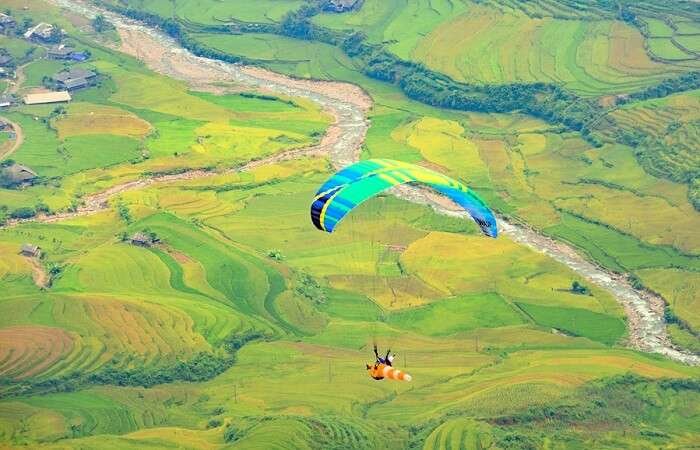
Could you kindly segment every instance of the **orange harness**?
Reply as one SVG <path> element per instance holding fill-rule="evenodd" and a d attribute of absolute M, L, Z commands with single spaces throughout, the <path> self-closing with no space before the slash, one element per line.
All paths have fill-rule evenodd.
<path fill-rule="evenodd" d="M 411 381 L 412 377 L 408 374 L 400 370 L 390 366 L 380 363 L 376 363 L 372 365 L 368 364 L 366 366 L 370 376 L 376 380 L 380 380 L 384 378 L 389 378 L 394 380 L 403 381 Z"/>

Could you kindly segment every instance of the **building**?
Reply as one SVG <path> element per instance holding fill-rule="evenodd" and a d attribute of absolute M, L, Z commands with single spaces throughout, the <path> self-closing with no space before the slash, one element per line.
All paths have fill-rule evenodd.
<path fill-rule="evenodd" d="M 75 79 L 70 79 L 63 83 L 62 84 L 62 88 L 65 89 L 69 91 L 80 89 L 88 86 L 88 82 L 86 79 L 82 78 L 79 78 Z"/>
<path fill-rule="evenodd" d="M 70 56 L 70 59 L 74 61 L 81 62 L 85 61 L 89 59 L 89 53 L 85 51 L 79 52 L 74 51 Z"/>
<path fill-rule="evenodd" d="M 13 65 L 14 59 L 12 56 L 5 54 L 0 54 L 0 66 L 5 66 L 5 67 Z"/>
<path fill-rule="evenodd" d="M 0 108 L 6 108 L 11 106 L 14 104 L 15 100 L 11 95 L 0 95 Z"/>
<path fill-rule="evenodd" d="M 27 94 L 24 98 L 24 103 L 28 105 L 41 104 L 55 103 L 62 102 L 67 102 L 71 100 L 70 94 L 66 91 L 59 91 L 55 92 L 50 92 L 31 94 Z"/>
<path fill-rule="evenodd" d="M 65 71 L 59 72 L 53 75 L 52 78 L 56 83 L 59 88 L 70 90 L 74 90 L 89 86 L 93 82 L 97 75 L 95 72 L 88 70 L 76 68 Z"/>
<path fill-rule="evenodd" d="M 71 59 L 71 55 L 75 52 L 75 48 L 65 45 L 61 44 L 59 45 L 55 45 L 50 48 L 47 52 L 47 56 L 51 59 L 62 60 L 67 60 Z"/>
<path fill-rule="evenodd" d="M 27 167 L 15 163 L 11 166 L 0 169 L 2 177 L 8 184 L 13 185 L 17 185 L 25 183 L 30 183 L 39 176 L 36 173 Z"/>
<path fill-rule="evenodd" d="M 158 238 L 151 234 L 144 232 L 136 232 L 130 239 L 131 243 L 138 246 L 149 247 L 158 242 Z"/>
<path fill-rule="evenodd" d="M 37 257 L 37 258 L 41 256 L 41 248 L 37 246 L 28 243 L 24 243 L 21 248 L 20 253 L 22 256 L 31 257 Z"/>
<path fill-rule="evenodd" d="M 2 13 L 0 13 L 0 32 L 7 32 L 12 29 L 16 27 L 16 22 L 14 18 L 6 14 Z"/>
<path fill-rule="evenodd" d="M 10 126 L 9 125 L 8 123 L 1 119 L 0 120 L 0 131 L 5 129 Z"/>
<path fill-rule="evenodd" d="M 30 28 L 24 34 L 24 38 L 29 39 L 36 40 L 46 42 L 50 41 L 55 31 L 55 27 L 50 24 L 42 22 L 35 26 Z"/>
<path fill-rule="evenodd" d="M 337 12 L 344 12 L 352 10 L 359 7 L 363 0 L 328 0 L 327 4 L 325 5 L 324 10 L 328 11 Z"/>

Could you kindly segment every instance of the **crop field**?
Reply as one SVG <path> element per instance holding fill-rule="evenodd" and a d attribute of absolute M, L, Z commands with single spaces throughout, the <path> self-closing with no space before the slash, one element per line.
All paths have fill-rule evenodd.
<path fill-rule="evenodd" d="M 482 236 L 473 223 L 435 214 L 431 209 L 384 193 L 362 204 L 330 234 L 318 231 L 309 222 L 309 204 L 319 185 L 331 175 L 329 160 L 317 156 L 267 164 L 236 174 L 223 169 L 290 149 L 317 144 L 333 118 L 305 99 L 216 89 L 217 95 L 152 72 L 134 59 L 92 43 L 87 35 L 39 0 L 8 1 L 9 7 L 38 20 L 58 21 L 92 53 L 90 64 L 99 74 L 99 86 L 79 91 L 65 108 L 23 105 L 2 114 L 23 127 L 25 142 L 11 158 L 35 170 L 43 180 L 23 189 L 0 189 L 0 220 L 23 207 L 64 211 L 80 205 L 86 195 L 155 174 L 205 168 L 223 172 L 204 178 L 152 183 L 114 195 L 103 211 L 54 222 L 29 222 L 0 229 L 0 447 L 52 449 L 245 448 L 605 448 L 693 448 L 700 437 L 699 369 L 626 348 L 625 312 L 613 296 L 556 261 L 501 234 L 496 241 Z M 274 35 L 195 33 L 190 37 L 213 48 L 257 60 L 264 66 L 294 76 L 351 81 L 365 89 L 374 101 L 362 157 L 393 158 L 423 165 L 464 181 L 500 213 L 575 246 L 585 256 L 661 294 L 667 301 L 672 341 L 692 350 L 699 348 L 700 216 L 689 202 L 687 185 L 668 180 L 674 174 L 694 174 L 699 119 L 698 90 L 612 107 L 609 114 L 626 130 L 644 129 L 658 145 L 631 147 L 607 141 L 596 149 L 576 134 L 523 114 L 481 114 L 442 110 L 407 99 L 397 87 L 366 78 L 359 65 L 335 46 Z M 311 20 L 333 29 L 359 29 L 394 53 L 467 82 L 552 81 L 585 96 L 628 94 L 695 67 L 692 61 L 676 64 L 651 60 L 662 39 L 692 49 L 700 28 L 685 8 L 661 21 L 651 0 L 642 0 L 633 6 L 649 32 L 620 21 L 601 3 L 583 5 L 569 0 L 451 0 L 366 0 L 357 12 L 318 15 Z M 275 23 L 304 3 L 300 0 L 215 0 L 136 1 L 128 5 L 193 24 L 216 25 L 234 20 Z M 396 353 L 395 366 L 413 376 L 412 382 L 371 381 L 365 370 L 374 344 Z M 28 66 L 23 90 L 41 84 L 45 74 L 62 68 L 37 56 Z M 34 260 L 18 254 L 25 242 L 41 246 L 43 256 Z M 138 232 L 155 239 L 150 245 L 137 245 L 130 240 Z M 37 270 L 51 279 L 45 288 L 36 286 Z M 12 42 L 16 54 L 28 49 Z"/>
<path fill-rule="evenodd" d="M 72 103 L 67 109 L 66 115 L 58 118 L 53 125 L 57 131 L 59 140 L 73 136 L 91 134 L 98 134 L 121 135 L 134 138 L 142 138 L 152 130 L 150 124 L 137 116 L 122 109 L 86 103 Z"/>
<path fill-rule="evenodd" d="M 104 79 L 101 87 L 90 88 L 76 94 L 76 99 L 85 98 L 89 101 L 76 101 L 60 112 L 49 106 L 25 106 L 7 116 L 21 125 L 25 135 L 25 143 L 11 158 L 29 167 L 43 177 L 61 177 L 60 189 L 49 189 L 44 185 L 33 186 L 25 191 L 3 191 L 1 204 L 11 209 L 34 204 L 39 197 L 53 210 L 66 209 L 83 194 L 104 189 L 117 182 L 134 178 L 144 172 L 235 163 L 287 149 L 314 144 L 330 120 L 312 103 L 279 98 L 270 100 L 234 95 L 219 95 L 191 92 L 181 83 L 146 71 L 129 58 L 94 46 L 91 51 L 97 58 L 92 64 Z M 63 67 L 63 61 L 36 60 L 26 67 L 27 79 L 22 87 L 41 84 L 41 78 Z"/>
<path fill-rule="evenodd" d="M 479 83 L 495 83 L 544 81 L 559 83 L 582 95 L 618 94 L 633 91 L 657 82 L 668 74 L 682 69 L 653 61 L 644 49 L 645 36 L 631 26 L 613 20 L 594 20 L 572 9 L 556 12 L 550 9 L 552 1 L 533 6 L 536 11 L 521 10 L 526 3 L 514 2 L 490 2 L 477 4 L 464 1 L 441 1 L 407 0 L 381 1 L 367 0 L 359 11 L 341 15 L 321 15 L 314 19 L 317 23 L 335 29 L 354 28 L 366 32 L 371 41 L 387 43 L 387 48 L 402 58 L 418 61 L 457 80 Z M 666 59 L 694 59 L 691 55 L 675 47 L 670 40 L 672 30 L 660 20 L 649 19 L 652 38 L 648 39 L 651 53 Z"/>
<path fill-rule="evenodd" d="M 249 22 L 279 22 L 286 13 L 297 9 L 303 4 L 303 0 L 238 0 L 231 2 L 224 2 L 213 0 L 197 0 L 193 1 L 185 0 L 168 1 L 164 0 L 128 0 L 129 6 L 164 16 L 169 16 L 177 17 L 201 24 L 221 24 L 235 20 Z"/>
<path fill-rule="evenodd" d="M 121 201 L 131 212 L 134 221 L 126 225 L 116 214 L 106 213 L 59 224 L 27 225 L 4 231 L 0 237 L 7 247 L 43 235 L 55 236 L 46 246 L 49 261 L 67 266 L 50 291 L 37 297 L 28 285 L 24 293 L 3 300 L 0 306 L 16 323 L 3 324 L 0 331 L 23 349 L 41 345 L 49 355 L 66 355 L 54 364 L 29 359 L 12 369 L 14 378 L 49 378 L 77 370 L 95 372 L 108 363 L 122 370 L 166 366 L 172 362 L 215 350 L 229 333 L 253 328 L 279 334 L 307 333 L 301 342 L 281 341 L 244 346 L 233 369 L 202 385 L 166 385 L 161 388 L 92 387 L 88 390 L 3 402 L 4 437 L 15 443 L 62 439 L 63 446 L 89 445 L 91 435 L 113 434 L 114 446 L 155 445 L 177 426 L 193 447 L 221 441 L 221 426 L 205 431 L 210 411 L 222 409 L 229 418 L 244 412 L 248 419 L 233 419 L 243 436 L 240 444 L 262 445 L 271 430 L 299 427 L 301 438 L 312 429 L 322 429 L 323 440 L 371 443 L 381 431 L 352 416 L 357 399 L 385 398 L 387 402 L 368 407 L 370 416 L 408 422 L 426 401 L 436 404 L 432 414 L 443 414 L 460 404 L 487 414 L 556 399 L 602 373 L 611 375 L 632 369 L 646 376 L 685 376 L 690 369 L 600 345 L 610 346 L 624 333 L 619 307 L 607 294 L 594 290 L 591 298 L 563 292 L 575 277 L 554 263 L 503 238 L 490 245 L 481 237 L 425 229 L 440 223 L 427 209 L 386 197 L 367 203 L 331 237 L 304 226 L 311 189 L 328 174 L 322 161 L 303 160 L 200 181 L 182 181 L 122 195 Z M 356 366 L 368 357 L 370 336 L 400 351 L 399 361 L 418 381 L 415 387 L 370 384 Z M 318 309 L 289 290 L 302 270 L 330 288 Z M 478 349 L 495 347 L 514 352 L 468 389 L 450 379 L 497 360 Z M 423 286 L 428 307 L 411 308 L 381 283 L 393 277 L 402 281 L 395 286 Z M 115 235 L 144 229 L 157 234 L 162 243 L 150 250 L 119 241 Z M 399 270 L 378 275 L 389 260 L 383 245 L 402 246 Z M 275 381 L 259 378 L 260 366 L 274 365 Z M 468 252 L 433 257 L 439 248 L 469 248 Z M 283 262 L 272 262 L 263 256 L 271 248 L 283 254 Z M 257 422 L 272 411 L 296 416 Z M 523 372 L 517 369 L 522 358 L 538 365 Z M 361 278 L 346 284 L 339 273 L 354 273 Z M 20 339 L 33 326 L 47 331 Z M 4 279 L 27 269 L 7 267 Z M 551 334 L 551 326 L 580 337 Z M 279 233 L 260 233 L 266 222 Z M 300 418 L 322 412 L 316 423 Z M 28 434 L 19 417 L 31 417 Z M 394 428 L 398 444 L 409 437 Z M 208 203 L 193 207 L 191 201 L 201 196 Z M 549 367 L 571 367 L 569 376 Z M 322 244 L 309 249 L 308 240 L 319 238 Z M 422 411 L 419 420 L 428 420 L 430 412 Z M 581 373 L 582 362 L 592 365 Z M 298 307 L 287 307 L 293 298 Z"/>

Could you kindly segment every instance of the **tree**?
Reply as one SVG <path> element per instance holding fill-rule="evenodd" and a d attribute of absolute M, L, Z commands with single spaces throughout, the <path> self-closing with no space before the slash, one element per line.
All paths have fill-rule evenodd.
<path fill-rule="evenodd" d="M 96 32 L 100 33 L 114 29 L 114 26 L 108 21 L 106 19 L 102 14 L 98 14 L 92 21 L 92 27 Z"/>
<path fill-rule="evenodd" d="M 26 219 L 34 217 L 36 215 L 36 211 L 30 207 L 22 207 L 12 211 L 10 214 L 10 217 L 16 219 Z"/>
<path fill-rule="evenodd" d="M 572 284 L 571 288 L 571 292 L 581 295 L 588 295 L 591 293 L 590 292 L 589 288 L 575 280 Z"/>
<path fill-rule="evenodd" d="M 62 40 L 63 36 L 63 33 L 61 29 L 58 25 L 54 24 L 52 24 L 52 26 L 50 34 L 46 41 L 50 43 L 58 43 Z"/>

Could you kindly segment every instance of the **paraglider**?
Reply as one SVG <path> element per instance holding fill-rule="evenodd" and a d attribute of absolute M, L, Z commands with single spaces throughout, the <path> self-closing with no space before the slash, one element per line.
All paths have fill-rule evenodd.
<path fill-rule="evenodd" d="M 443 194 L 466 210 L 485 235 L 496 239 L 498 233 L 496 220 L 491 210 L 475 193 L 463 184 L 447 176 L 424 167 L 398 161 L 383 159 L 372 159 L 361 161 L 342 169 L 325 182 L 318 191 L 311 206 L 311 219 L 317 229 L 331 233 L 342 219 L 359 204 L 387 189 L 402 184 L 423 184 Z"/>
<path fill-rule="evenodd" d="M 366 364 L 366 368 L 372 378 L 376 380 L 380 380 L 387 378 L 399 381 L 412 381 L 412 376 L 396 368 L 392 367 L 392 363 L 396 355 L 390 355 L 390 350 L 388 350 L 385 357 L 380 357 L 376 345 L 374 345 L 374 352 L 376 360 L 375 360 L 374 364 Z"/>

